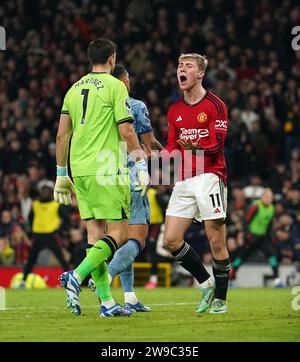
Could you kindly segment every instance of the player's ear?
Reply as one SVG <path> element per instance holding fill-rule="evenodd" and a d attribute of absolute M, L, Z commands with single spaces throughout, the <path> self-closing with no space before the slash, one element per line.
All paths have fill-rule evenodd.
<path fill-rule="evenodd" d="M 111 67 L 114 68 L 116 61 L 116 53 L 112 54 L 108 59 L 108 62 Z"/>
<path fill-rule="evenodd" d="M 198 77 L 198 79 L 202 79 L 204 76 L 204 71 L 200 71 Z"/>

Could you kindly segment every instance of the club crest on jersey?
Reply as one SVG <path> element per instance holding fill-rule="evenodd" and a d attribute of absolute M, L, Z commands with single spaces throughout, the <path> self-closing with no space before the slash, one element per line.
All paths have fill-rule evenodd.
<path fill-rule="evenodd" d="M 198 113 L 197 119 L 200 123 L 205 122 L 207 119 L 207 114 L 203 112 L 202 111 L 199 115 Z"/>

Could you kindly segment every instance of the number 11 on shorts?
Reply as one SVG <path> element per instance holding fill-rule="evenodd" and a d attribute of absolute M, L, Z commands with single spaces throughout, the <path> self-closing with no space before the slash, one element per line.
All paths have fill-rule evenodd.
<path fill-rule="evenodd" d="M 213 208 L 220 207 L 221 207 L 220 198 L 220 194 L 218 193 L 214 194 L 211 194 L 209 195 L 211 199 L 213 207 Z"/>

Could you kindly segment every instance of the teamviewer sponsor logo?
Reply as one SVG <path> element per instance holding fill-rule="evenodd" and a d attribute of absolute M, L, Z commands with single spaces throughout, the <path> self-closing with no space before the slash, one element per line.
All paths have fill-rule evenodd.
<path fill-rule="evenodd" d="M 4 27 L 0 26 L 0 50 L 6 50 L 6 32 Z"/>
<path fill-rule="evenodd" d="M 199 138 L 209 137 L 209 130 L 207 129 L 187 129 L 182 127 L 180 129 L 181 134 L 180 132 L 179 138 L 183 140 L 195 140 Z"/>

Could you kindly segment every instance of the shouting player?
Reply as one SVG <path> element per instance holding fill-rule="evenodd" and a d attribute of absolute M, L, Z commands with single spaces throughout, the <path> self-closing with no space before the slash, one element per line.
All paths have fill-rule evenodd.
<path fill-rule="evenodd" d="M 226 299 L 230 266 L 230 259 L 226 248 L 225 233 L 226 201 L 227 192 L 226 185 L 227 180 L 226 167 L 223 150 L 227 127 L 227 110 L 225 104 L 216 96 L 203 88 L 202 83 L 207 65 L 206 58 L 198 54 L 192 53 L 190 54 L 182 54 L 179 58 L 177 76 L 180 88 L 183 92 L 183 98 L 171 106 L 167 116 L 169 125 L 168 138 L 166 149 L 169 153 L 175 150 L 179 150 L 181 154 L 181 161 L 180 168 L 183 172 L 181 181 L 177 182 L 174 187 L 166 214 L 164 238 L 164 244 L 178 262 L 195 277 L 200 284 L 202 292 L 202 299 L 196 311 L 198 314 L 202 314 L 211 307 L 210 313 L 227 313 Z M 200 256 L 183 240 L 185 232 L 191 224 L 194 217 L 200 217 L 204 221 L 205 231 L 210 243 L 213 259 L 212 265 L 214 278 L 207 272 L 201 262 Z M 203 169 L 197 166 L 203 161 Z M 191 158 L 186 156 L 192 153 Z"/>
<path fill-rule="evenodd" d="M 70 155 L 70 164 L 81 218 L 85 220 L 88 234 L 88 252 L 86 257 L 80 265 L 73 271 L 66 272 L 61 275 L 60 280 L 67 293 L 67 306 L 78 316 L 81 312 L 78 296 L 81 282 L 91 273 L 101 300 L 100 316 L 104 317 L 117 316 L 129 316 L 132 311 L 123 309 L 120 305 L 116 304 L 111 295 L 106 261 L 112 257 L 117 248 L 127 240 L 128 219 L 130 212 L 130 190 L 128 173 L 126 148 L 120 146 L 122 140 L 126 143 L 128 152 L 136 151 L 135 163 L 138 183 L 145 193 L 149 181 L 149 177 L 146 163 L 136 135 L 131 124 L 132 120 L 128 92 L 124 84 L 110 74 L 114 70 L 116 59 L 116 45 L 108 39 L 97 39 L 90 43 L 88 49 L 88 57 L 92 65 L 92 72 L 84 76 L 71 87 L 65 97 L 57 135 L 57 177 L 54 192 L 55 200 L 63 204 L 71 204 L 70 191 L 74 186 L 68 176 L 67 167 L 69 143 L 71 138 Z"/>

